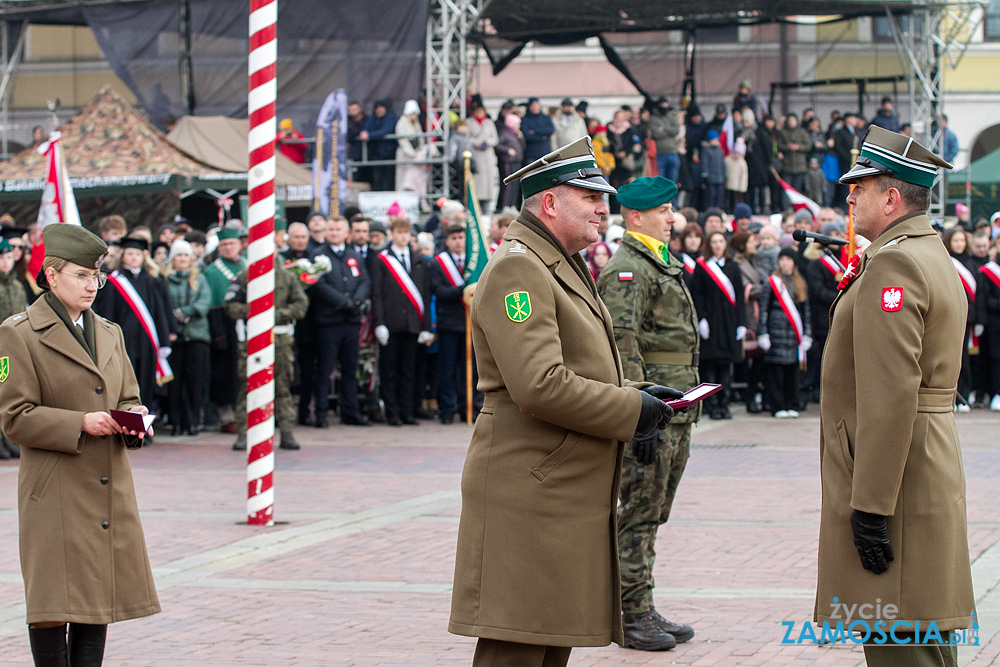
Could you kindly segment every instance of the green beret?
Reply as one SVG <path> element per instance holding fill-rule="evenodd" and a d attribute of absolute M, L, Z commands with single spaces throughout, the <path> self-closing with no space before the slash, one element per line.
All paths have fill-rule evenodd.
<path fill-rule="evenodd" d="M 240 230 L 236 228 L 231 228 L 227 227 L 219 230 L 217 234 L 217 237 L 220 242 L 226 240 L 234 239 L 239 241 L 240 235 Z"/>
<path fill-rule="evenodd" d="M 6 238 L 0 237 L 0 255 L 5 254 L 13 250 Z"/>
<path fill-rule="evenodd" d="M 102 239 L 78 225 L 66 223 L 47 224 L 42 231 L 42 238 L 45 248 L 45 257 L 56 257 L 84 267 L 100 268 L 108 251 L 107 246 Z"/>
<path fill-rule="evenodd" d="M 674 182 L 662 176 L 642 177 L 618 187 L 617 199 L 620 205 L 634 210 L 641 211 L 655 208 L 665 203 L 671 202 L 678 193 L 678 188 Z"/>

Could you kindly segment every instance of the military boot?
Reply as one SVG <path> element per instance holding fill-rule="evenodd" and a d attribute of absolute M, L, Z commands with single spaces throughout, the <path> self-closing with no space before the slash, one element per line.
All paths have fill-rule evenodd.
<path fill-rule="evenodd" d="M 672 635 L 675 639 L 677 643 L 682 643 L 690 640 L 694 635 L 694 630 L 689 625 L 674 623 L 664 618 L 652 607 L 650 607 L 650 612 L 656 624 L 664 631 Z"/>
<path fill-rule="evenodd" d="M 634 613 L 623 613 L 624 647 L 626 648 L 649 651 L 660 651 L 672 649 L 676 646 L 677 642 L 674 636 L 660 628 L 651 612 Z"/>
<path fill-rule="evenodd" d="M 280 443 L 279 448 L 287 450 L 300 450 L 300 444 L 295 439 L 291 431 L 282 431 L 280 434 Z"/>
<path fill-rule="evenodd" d="M 247 448 L 247 442 L 245 436 L 241 435 L 242 436 L 238 436 L 232 447 L 233 451 L 245 451 Z"/>

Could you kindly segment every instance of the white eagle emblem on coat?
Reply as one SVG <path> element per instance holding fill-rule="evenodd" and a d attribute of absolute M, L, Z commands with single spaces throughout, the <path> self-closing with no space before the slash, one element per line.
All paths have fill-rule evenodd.
<path fill-rule="evenodd" d="M 882 294 L 882 307 L 884 311 L 892 312 L 900 310 L 902 304 L 903 292 L 903 288 L 899 287 L 884 287 Z"/>

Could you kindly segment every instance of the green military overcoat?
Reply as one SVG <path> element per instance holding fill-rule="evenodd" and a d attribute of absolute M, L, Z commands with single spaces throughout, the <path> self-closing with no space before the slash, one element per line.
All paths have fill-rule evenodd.
<path fill-rule="evenodd" d="M 485 404 L 475 426 L 462 477 L 462 507 L 449 631 L 453 633 L 521 643 L 558 646 L 598 646 L 621 640 L 621 611 L 616 519 L 623 442 L 633 437 L 641 406 L 640 392 L 623 380 L 610 317 L 579 254 L 571 258 L 532 214 L 524 211 L 510 227 L 478 282 L 471 313 L 474 344 Z"/>
<path fill-rule="evenodd" d="M 946 251 L 924 214 L 901 219 L 875 239 L 864 252 L 857 277 L 831 306 L 831 326 L 822 364 L 821 451 L 822 500 L 815 621 L 835 624 L 833 598 L 848 606 L 868 603 L 898 606 L 898 620 L 936 621 L 940 630 L 969 627 L 974 607 L 966 523 L 965 479 L 953 412 L 965 333 L 967 301 Z M 850 519 L 852 509 L 888 516 L 888 533 L 896 559 L 878 576 L 863 569 L 853 540 Z"/>
<path fill-rule="evenodd" d="M 160 610 L 145 546 L 127 452 L 121 435 L 97 437 L 81 433 L 82 418 L 88 412 L 128 409 L 140 404 L 139 391 L 119 326 L 94 314 L 96 364 L 44 298 L 40 298 L 23 313 L 8 318 L 0 327 L 0 426 L 5 435 L 22 446 L 18 482 L 20 559 L 26 594 L 28 624 L 51 621 L 103 624 L 155 614 Z"/>

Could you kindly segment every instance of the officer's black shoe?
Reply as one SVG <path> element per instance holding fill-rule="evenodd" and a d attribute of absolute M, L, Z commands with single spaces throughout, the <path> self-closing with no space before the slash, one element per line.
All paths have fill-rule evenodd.
<path fill-rule="evenodd" d="M 454 420 L 454 415 L 442 415 L 440 418 L 441 423 L 444 424 L 452 424 Z"/>
<path fill-rule="evenodd" d="M 717 408 L 713 408 L 710 413 L 710 419 L 714 420 L 718 420 L 725 419 L 721 410 Z"/>
<path fill-rule="evenodd" d="M 291 432 L 286 431 L 280 433 L 280 444 L 278 448 L 288 450 L 300 450 L 300 444 L 295 439 Z"/>
<path fill-rule="evenodd" d="M 313 425 L 312 424 L 309 414 L 307 410 L 306 412 L 300 412 L 298 416 L 298 425 L 307 426 Z"/>
<path fill-rule="evenodd" d="M 650 611 L 636 614 L 627 613 L 623 614 L 624 648 L 649 651 L 662 651 L 674 648 L 677 642 L 674 636 L 660 628 Z"/>
<path fill-rule="evenodd" d="M 655 609 L 651 607 L 650 612 L 654 621 L 662 630 L 672 635 L 678 644 L 688 641 L 694 637 L 694 631 L 692 627 L 687 625 L 674 623 L 662 617 Z"/>
<path fill-rule="evenodd" d="M 364 427 L 371 426 L 371 422 L 367 418 L 362 415 L 346 415 L 341 419 L 341 423 L 347 425 L 360 426 Z"/>
<path fill-rule="evenodd" d="M 431 411 L 423 409 L 418 409 L 415 413 L 415 418 L 419 419 L 428 420 L 433 419 L 435 415 Z"/>
<path fill-rule="evenodd" d="M 231 448 L 235 451 L 245 451 L 247 448 L 247 444 L 245 436 L 239 436 Z"/>
<path fill-rule="evenodd" d="M 720 415 L 719 419 L 732 419 L 732 415 L 728 407 L 721 407 L 720 410 Z"/>
<path fill-rule="evenodd" d="M 387 419 L 387 425 L 395 427 L 401 426 L 404 423 L 397 417 L 391 417 Z"/>
<path fill-rule="evenodd" d="M 418 425 L 418 421 L 412 417 L 406 417 L 401 420 L 403 425 Z"/>
<path fill-rule="evenodd" d="M 326 415 L 317 415 L 315 421 L 315 427 L 323 429 L 328 428 L 328 423 Z"/>
<path fill-rule="evenodd" d="M 187 430 L 186 434 L 190 436 L 197 436 L 199 433 L 199 429 L 196 427 L 189 427 Z"/>

